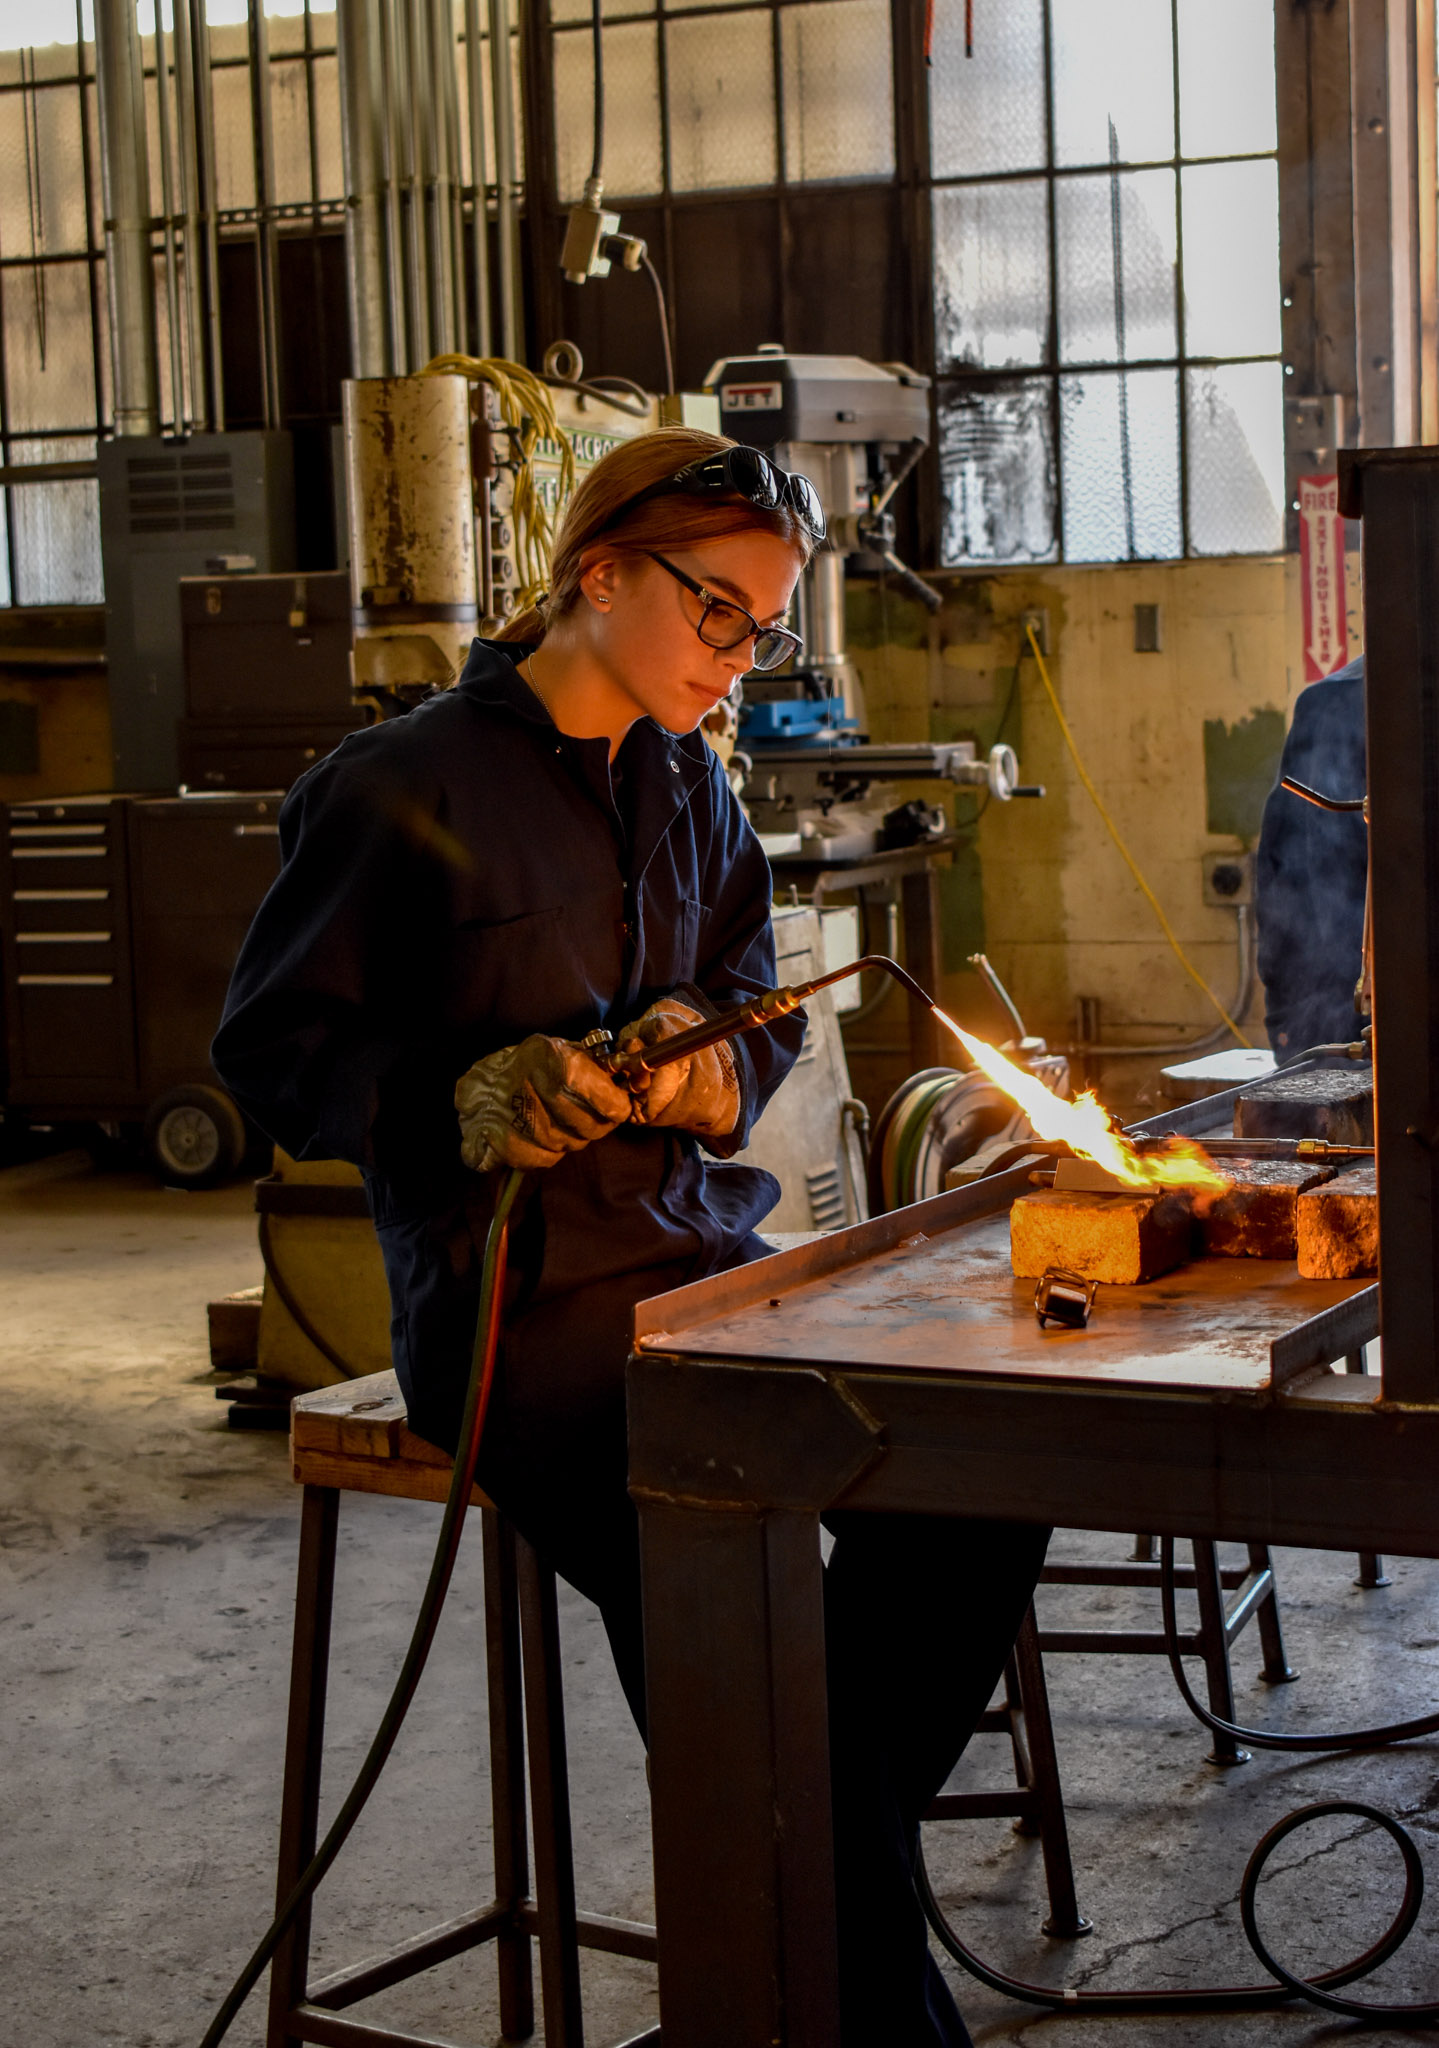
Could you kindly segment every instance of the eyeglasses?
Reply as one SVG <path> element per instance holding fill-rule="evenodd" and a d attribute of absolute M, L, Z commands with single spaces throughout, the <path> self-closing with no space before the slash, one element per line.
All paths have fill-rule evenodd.
<path fill-rule="evenodd" d="M 819 496 L 810 480 L 801 474 L 785 471 L 755 448 L 740 444 L 698 461 L 637 495 L 631 505 L 664 493 L 681 492 L 698 495 L 731 491 L 762 510 L 788 509 L 798 520 L 815 543 L 824 541 L 827 525 Z"/>
<path fill-rule="evenodd" d="M 774 669 L 790 656 L 800 653 L 803 643 L 799 635 L 781 627 L 763 627 L 744 606 L 717 596 L 659 554 L 651 553 L 650 558 L 702 602 L 702 612 L 695 630 L 703 643 L 715 649 L 730 650 L 753 638 L 752 668 L 760 672 Z"/>

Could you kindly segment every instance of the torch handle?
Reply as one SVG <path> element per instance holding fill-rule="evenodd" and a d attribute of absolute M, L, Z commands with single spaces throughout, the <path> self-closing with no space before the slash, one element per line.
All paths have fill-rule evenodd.
<path fill-rule="evenodd" d="M 655 1043 L 626 1050 L 593 1050 L 595 1062 L 623 1081 L 632 1081 L 748 1030 L 769 1024 L 791 1013 L 814 994 L 867 968 L 887 972 L 911 995 L 932 1009 L 932 998 L 889 956 L 867 955 L 803 983 L 773 988 L 751 998 L 748 1002 Z"/>

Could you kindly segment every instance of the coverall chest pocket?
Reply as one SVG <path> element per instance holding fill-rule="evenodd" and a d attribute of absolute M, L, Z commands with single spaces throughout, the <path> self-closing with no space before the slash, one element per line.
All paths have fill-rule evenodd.
<path fill-rule="evenodd" d="M 702 936 L 710 915 L 707 907 L 695 899 L 684 899 L 666 906 L 650 900 L 645 903 L 643 927 L 644 956 L 641 968 L 641 980 L 647 988 L 666 989 L 694 979 L 702 954 Z"/>
<path fill-rule="evenodd" d="M 502 921 L 476 920 L 461 922 L 452 929 L 452 1001 L 455 1023 L 478 1027 L 495 1043 L 514 1042 L 534 1032 L 568 1034 L 605 1011 L 618 982 L 621 924 L 617 893 L 602 892 Z"/>

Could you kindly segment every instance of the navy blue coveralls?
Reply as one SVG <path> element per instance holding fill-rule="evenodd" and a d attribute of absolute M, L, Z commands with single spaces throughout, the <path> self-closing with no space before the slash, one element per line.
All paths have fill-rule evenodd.
<path fill-rule="evenodd" d="M 1361 814 L 1327 812 L 1276 786 L 1265 803 L 1256 862 L 1256 903 L 1259 971 L 1265 990 L 1266 1026 L 1271 1046 L 1280 1061 L 1317 1044 L 1353 1041 L 1367 1020 L 1355 1012 L 1354 993 L 1361 969 L 1368 854 L 1367 829 Z M 1301 691 L 1281 757 L 1280 774 L 1338 799 L 1362 797 L 1367 787 L 1363 657 Z"/>
<path fill-rule="evenodd" d="M 455 1446 L 474 1337 L 481 1249 L 500 1175 L 475 1176 L 460 1164 L 453 1084 L 474 1061 L 535 1031 L 577 1040 L 599 1024 L 615 1029 L 673 990 L 700 1007 L 731 1005 L 774 983 L 769 866 L 716 758 L 699 735 L 675 737 L 644 717 L 628 733 L 611 774 L 607 740 L 563 736 L 516 669 L 522 646 L 477 642 L 459 685 L 400 719 L 353 735 L 295 785 L 280 814 L 282 869 L 244 944 L 213 1053 L 217 1071 L 248 1114 L 295 1157 L 342 1157 L 362 1166 L 392 1293 L 392 1352 L 414 1429 L 447 1449 Z M 687 1133 L 627 1125 L 529 1179 L 511 1233 L 511 1287 L 480 1471 L 482 1486 L 550 1563 L 601 1610 L 635 1720 L 645 1730 L 637 1523 L 626 1488 L 624 1376 L 634 1302 L 765 1252 L 754 1231 L 779 1193 L 768 1173 L 729 1163 L 800 1050 L 800 1015 L 732 1040 L 743 1096 L 738 1129 L 706 1149 Z M 950 1772 L 1001 1671 L 1042 1561 L 1044 1532 L 962 1520 L 835 1515 L 826 1582 L 845 2048 L 955 2048 L 969 2039 L 929 1950 L 911 1879 L 919 1816 Z"/>

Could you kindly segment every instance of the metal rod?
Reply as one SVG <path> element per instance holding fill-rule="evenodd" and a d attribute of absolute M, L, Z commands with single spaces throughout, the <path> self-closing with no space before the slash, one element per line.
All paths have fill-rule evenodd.
<path fill-rule="evenodd" d="M 491 344 L 490 283 L 487 152 L 484 113 L 484 89 L 483 58 L 479 0 L 464 0 L 471 182 L 473 193 L 471 228 L 475 297 L 475 318 L 472 333 L 472 353 L 482 358 L 490 356 Z"/>
<path fill-rule="evenodd" d="M 505 357 L 516 362 L 522 359 L 519 288 L 518 237 L 518 199 L 515 180 L 515 131 L 508 0 L 488 0 L 489 8 L 491 74 L 496 168 L 500 318 L 500 346 Z"/>
<path fill-rule="evenodd" d="M 158 141 L 160 160 L 164 267 L 172 401 L 172 420 L 174 433 L 183 434 L 186 422 L 184 388 L 182 327 L 172 165 L 169 64 L 167 59 L 162 5 L 156 0 L 154 26 Z"/>
<path fill-rule="evenodd" d="M 422 138 L 425 127 L 426 70 L 424 60 L 424 0 L 405 0 L 397 8 L 400 42 L 404 50 L 403 90 L 399 96 L 405 126 L 405 225 L 412 370 L 419 370 L 433 353 L 430 331 L 428 262 L 425 226 L 425 177 Z"/>
<path fill-rule="evenodd" d="M 444 286 L 442 322 L 437 329 L 437 342 L 441 353 L 463 349 L 467 326 L 464 285 L 463 236 L 461 191 L 462 181 L 456 40 L 452 0 L 432 0 L 431 40 L 439 163 L 436 215 L 442 253 Z"/>
<path fill-rule="evenodd" d="M 247 0 L 251 117 L 256 203 L 256 257 L 260 307 L 259 337 L 261 353 L 263 421 L 266 428 L 278 428 L 281 418 L 276 230 L 271 213 L 275 184 L 268 36 L 263 0 Z"/>
<path fill-rule="evenodd" d="M 101 144 L 115 431 L 117 436 L 155 436 L 159 430 L 157 355 L 150 245 L 149 174 L 141 54 L 133 0 L 95 0 L 97 94 Z"/>
<path fill-rule="evenodd" d="M 204 351 L 204 301 L 198 213 L 199 167 L 197 148 L 197 112 L 194 61 L 188 0 L 176 0 L 173 25 L 174 43 L 176 131 L 182 229 L 185 344 L 189 378 L 189 420 L 192 427 L 204 431 L 209 419 Z"/>
<path fill-rule="evenodd" d="M 99 472 L 97 460 L 91 459 L 62 460 L 31 465 L 0 465 L 0 488 L 67 481 L 96 479 Z"/>

